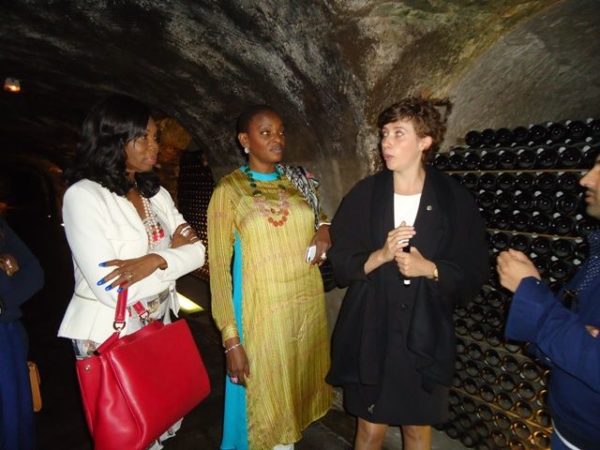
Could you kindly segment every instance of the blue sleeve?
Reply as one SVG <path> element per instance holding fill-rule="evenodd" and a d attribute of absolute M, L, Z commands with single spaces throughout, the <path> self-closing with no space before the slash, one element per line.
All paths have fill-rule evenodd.
<path fill-rule="evenodd" d="M 531 342 L 537 345 L 538 349 L 550 360 L 552 364 L 580 380 L 594 390 L 600 392 L 600 338 L 594 338 L 585 330 L 585 325 L 577 315 L 563 306 L 554 296 L 549 288 L 534 278 L 526 278 L 520 284 L 513 298 L 506 327 L 506 336 L 512 339 Z"/>
<path fill-rule="evenodd" d="M 9 277 L 2 271 L 0 271 L 0 295 L 7 303 L 9 302 L 16 306 L 20 305 L 30 298 L 41 289 L 44 283 L 44 274 L 38 260 L 24 243 L 4 221 L 0 223 L 4 237 L 4 241 L 0 253 L 6 253 L 12 255 L 17 261 L 19 265 L 19 269 L 13 276 Z"/>

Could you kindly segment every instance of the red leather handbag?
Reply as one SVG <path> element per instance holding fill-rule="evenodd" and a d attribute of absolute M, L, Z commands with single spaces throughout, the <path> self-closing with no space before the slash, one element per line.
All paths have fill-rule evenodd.
<path fill-rule="evenodd" d="M 159 321 L 153 322 L 134 333 L 121 337 L 119 332 L 124 328 L 127 295 L 126 288 L 119 294 L 115 316 L 115 333 L 98 348 L 94 356 L 77 361 L 76 366 L 87 423 L 95 444 L 95 450 L 144 450 L 171 426 L 198 405 L 210 393 L 210 382 L 199 352 L 186 321 L 180 320 L 166 325 Z"/>

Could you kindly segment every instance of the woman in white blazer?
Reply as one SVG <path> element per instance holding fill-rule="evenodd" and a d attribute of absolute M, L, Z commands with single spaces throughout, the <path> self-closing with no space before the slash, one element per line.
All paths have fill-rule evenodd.
<path fill-rule="evenodd" d="M 128 310 L 125 333 L 130 333 L 142 327 L 144 322 L 137 313 L 147 310 L 152 318 L 170 322 L 169 310 L 177 314 L 179 307 L 175 293 L 175 279 L 204 265 L 205 249 L 194 232 L 177 210 L 168 192 L 160 186 L 157 175 L 151 170 L 156 163 L 158 150 L 156 125 L 148 107 L 126 96 L 114 95 L 102 101 L 94 107 L 83 123 L 81 142 L 77 149 L 74 165 L 65 173 L 69 187 L 64 195 L 63 210 L 64 227 L 73 258 L 75 282 L 74 293 L 60 326 L 59 336 L 72 339 L 76 356 L 82 358 L 91 355 L 96 348 L 114 332 L 113 324 L 118 291 L 126 287 L 128 291 Z"/>

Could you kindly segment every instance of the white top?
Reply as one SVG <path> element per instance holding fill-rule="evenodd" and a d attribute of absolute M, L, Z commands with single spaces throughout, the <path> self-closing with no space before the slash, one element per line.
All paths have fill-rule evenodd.
<path fill-rule="evenodd" d="M 145 227 L 133 204 L 127 199 L 112 192 L 95 182 L 85 179 L 70 186 L 65 193 L 63 203 L 63 218 L 66 235 L 73 257 L 75 284 L 74 293 L 61 323 L 58 336 L 74 339 L 87 339 L 101 343 L 114 332 L 112 327 L 117 299 L 117 288 L 105 292 L 105 285 L 98 286 L 96 282 L 112 271 L 115 267 L 100 267 L 99 263 L 114 259 L 129 259 L 143 256 L 148 253 L 148 240 Z M 128 304 L 132 304 L 141 298 L 158 294 L 167 289 L 174 289 L 176 279 L 202 266 L 205 260 L 205 247 L 199 240 L 193 244 L 151 251 L 164 258 L 168 266 L 165 270 L 158 269 L 150 275 L 132 285 L 128 291 Z M 161 187 L 157 194 L 149 199 L 153 210 L 170 237 L 177 227 L 186 221 L 175 207 L 168 191 Z M 170 307 L 176 315 L 179 309 L 175 295 L 171 295 Z"/>
<path fill-rule="evenodd" d="M 411 226 L 414 225 L 420 202 L 422 193 L 408 195 L 394 194 L 394 228 L 398 227 L 404 221 L 407 226 Z"/>

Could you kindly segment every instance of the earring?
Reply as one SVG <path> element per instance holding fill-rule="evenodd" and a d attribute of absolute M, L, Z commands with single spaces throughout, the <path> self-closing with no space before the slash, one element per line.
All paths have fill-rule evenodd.
<path fill-rule="evenodd" d="M 245 154 L 249 154 L 249 149 L 246 147 L 244 147 L 244 152 Z"/>

